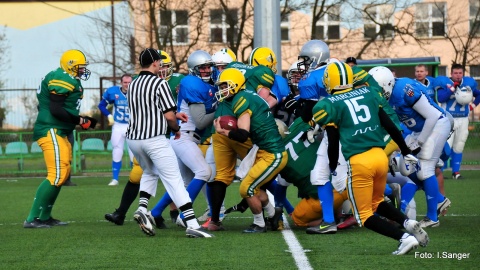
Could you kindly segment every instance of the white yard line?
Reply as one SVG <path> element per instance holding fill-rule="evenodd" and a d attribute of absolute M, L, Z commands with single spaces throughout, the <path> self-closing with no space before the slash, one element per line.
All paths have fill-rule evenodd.
<path fill-rule="evenodd" d="M 291 252 L 293 259 L 294 259 L 298 269 L 304 270 L 308 270 L 313 269 L 312 266 L 311 266 L 303 248 L 293 232 L 290 228 L 288 221 L 284 215 L 283 219 L 284 223 L 284 229 L 282 230 L 282 234 L 286 242 L 289 247 L 289 252 Z"/>

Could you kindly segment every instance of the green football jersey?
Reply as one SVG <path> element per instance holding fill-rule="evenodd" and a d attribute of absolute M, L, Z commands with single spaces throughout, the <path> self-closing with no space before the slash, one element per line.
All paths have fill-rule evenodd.
<path fill-rule="evenodd" d="M 226 68 L 235 68 L 239 70 L 243 73 L 246 80 L 246 89 L 257 91 L 259 88 L 264 87 L 271 89 L 274 83 L 275 75 L 271 69 L 265 66 L 253 66 L 239 62 L 231 62 Z"/>
<path fill-rule="evenodd" d="M 386 144 L 384 141 L 384 133 L 378 115 L 381 99 L 377 92 L 365 86 L 356 89 L 340 91 L 319 101 L 313 108 L 313 119 L 321 126 L 333 125 L 338 128 L 340 135 L 340 141 L 342 145 L 342 153 L 347 161 L 351 156 L 365 152 L 374 147 L 384 148 Z"/>
<path fill-rule="evenodd" d="M 177 101 L 177 95 L 178 97 L 177 90 L 178 85 L 179 87 L 180 82 L 185 76 L 185 75 L 178 73 L 173 73 L 171 77 L 169 78 L 168 83 L 172 93 L 175 101 Z"/>
<path fill-rule="evenodd" d="M 371 90 L 375 90 L 382 98 L 380 100 L 380 104 L 389 117 L 395 124 L 399 130 L 401 130 L 400 123 L 397 115 L 393 109 L 385 98 L 383 98 L 383 90 L 374 78 L 367 72 L 361 68 L 357 66 L 353 66 L 352 69 L 354 76 L 354 87 L 357 87 L 365 85 L 369 87 Z M 388 135 L 388 131 L 384 130 L 384 136 Z"/>
<path fill-rule="evenodd" d="M 245 89 L 238 92 L 234 97 L 232 102 L 233 106 L 233 111 L 237 119 L 244 113 L 249 113 L 251 117 L 250 122 L 250 135 L 252 142 L 258 146 L 261 149 L 271 153 L 280 153 L 284 151 L 284 146 L 273 115 L 266 101 L 255 93 L 254 91 Z"/>
<path fill-rule="evenodd" d="M 38 107 L 38 115 L 34 127 L 34 134 L 33 139 L 37 140 L 47 135 L 48 130 L 52 128 L 56 129 L 57 134 L 61 136 L 65 136 L 72 132 L 76 125 L 72 123 L 62 121 L 53 116 L 50 111 L 50 94 L 66 95 L 67 97 L 64 103 L 64 109 L 73 115 L 78 116 L 83 96 L 83 88 L 79 79 L 76 79 L 72 77 L 62 69 L 60 68 L 48 73 L 41 83 L 37 91 Z"/>
<path fill-rule="evenodd" d="M 306 140 L 299 139 L 303 136 L 302 135 L 311 127 L 300 118 L 297 118 L 291 125 L 289 128 L 289 134 L 287 134 L 283 140 L 288 156 L 288 161 L 286 166 L 282 170 L 280 174 L 286 181 L 295 185 L 298 189 L 298 197 L 303 198 L 313 198 L 318 199 L 318 194 L 317 187 L 312 185 L 310 181 L 310 172 L 315 166 L 317 155 L 317 151 L 321 143 L 316 139 L 313 144 Z"/>

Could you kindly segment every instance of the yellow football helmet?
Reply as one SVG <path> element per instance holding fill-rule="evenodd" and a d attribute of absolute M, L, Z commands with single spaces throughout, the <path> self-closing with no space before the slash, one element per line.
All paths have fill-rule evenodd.
<path fill-rule="evenodd" d="M 235 54 L 231 49 L 227 48 L 223 48 L 219 51 L 222 52 L 224 52 L 228 54 L 232 59 L 232 61 L 237 61 L 237 58 Z"/>
<path fill-rule="evenodd" d="M 79 50 L 69 50 L 64 52 L 60 60 L 60 67 L 66 72 L 73 77 L 77 79 L 88 80 L 91 73 L 86 67 L 89 64 L 84 53 Z"/>
<path fill-rule="evenodd" d="M 221 72 L 216 83 L 219 88 L 218 92 L 215 93 L 215 96 L 218 101 L 222 101 L 227 98 L 231 97 L 238 93 L 240 90 L 245 88 L 245 78 L 241 71 L 237 69 L 233 68 L 227 68 Z M 225 82 L 226 86 L 222 86 Z"/>
<path fill-rule="evenodd" d="M 170 55 L 166 52 L 161 50 L 157 50 L 160 55 L 162 59 L 161 60 L 161 66 L 159 71 L 158 74 L 160 78 L 167 80 L 173 75 L 173 63 L 172 63 Z"/>
<path fill-rule="evenodd" d="M 277 71 L 276 67 L 277 63 L 277 59 L 274 52 L 269 48 L 267 47 L 256 47 L 251 53 L 249 57 L 249 65 L 256 66 L 261 65 L 269 67 L 275 74 Z"/>
<path fill-rule="evenodd" d="M 323 78 L 323 82 L 326 89 L 327 93 L 331 94 L 337 90 L 343 90 L 353 88 L 353 72 L 351 68 L 348 64 L 341 62 L 333 62 L 328 64 L 325 70 Z"/>

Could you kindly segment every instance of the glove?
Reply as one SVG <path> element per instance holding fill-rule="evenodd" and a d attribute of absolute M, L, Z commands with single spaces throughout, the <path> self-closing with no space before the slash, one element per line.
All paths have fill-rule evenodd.
<path fill-rule="evenodd" d="M 475 109 L 476 105 L 474 103 L 470 103 L 469 106 L 469 110 L 472 111 Z"/>
<path fill-rule="evenodd" d="M 414 155 L 410 154 L 406 155 L 403 156 L 403 157 L 406 164 L 408 163 L 409 164 L 414 165 L 418 164 L 418 160 Z"/>
<path fill-rule="evenodd" d="M 455 82 L 454 85 L 446 84 L 448 85 L 446 85 L 449 90 L 453 93 L 456 91 L 458 84 L 459 83 Z"/>
<path fill-rule="evenodd" d="M 311 144 L 312 143 L 315 141 L 315 136 L 319 134 L 319 129 L 320 129 L 319 125 L 315 125 L 315 127 L 311 127 L 301 136 L 301 140 L 306 141 L 304 140 L 308 140 Z"/>
<path fill-rule="evenodd" d="M 297 108 L 298 102 L 293 94 L 289 94 L 286 98 L 284 102 L 285 102 L 285 104 L 284 106 L 287 113 L 291 114 L 295 113 L 295 111 Z"/>
<path fill-rule="evenodd" d="M 97 120 L 91 117 L 85 116 L 81 116 L 81 120 L 82 120 L 80 125 L 82 128 L 82 129 L 86 130 L 90 128 L 93 129 L 95 128 L 97 121 Z"/>
<path fill-rule="evenodd" d="M 413 140 L 408 146 L 410 150 L 411 150 L 413 155 L 417 155 L 421 150 L 421 147 L 418 141 L 419 140 Z"/>
<path fill-rule="evenodd" d="M 108 118 L 108 125 L 111 126 L 114 124 L 114 120 L 113 115 L 109 114 L 107 118 Z"/>
<path fill-rule="evenodd" d="M 332 176 L 337 176 L 337 174 L 336 170 L 332 170 L 334 171 L 330 170 L 331 177 Z"/>

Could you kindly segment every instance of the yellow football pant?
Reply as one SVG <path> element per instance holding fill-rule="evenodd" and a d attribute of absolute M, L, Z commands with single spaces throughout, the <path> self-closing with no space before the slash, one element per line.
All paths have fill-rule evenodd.
<path fill-rule="evenodd" d="M 212 135 L 213 143 L 214 158 L 216 167 L 216 172 L 215 181 L 220 181 L 226 184 L 226 185 L 230 185 L 234 179 L 235 173 L 235 167 L 237 162 L 237 158 L 243 159 L 247 154 L 249 150 L 253 145 L 250 139 L 243 143 L 229 139 L 228 137 L 220 134 L 216 133 Z"/>
<path fill-rule="evenodd" d="M 43 152 L 45 162 L 47 170 L 47 175 L 46 179 L 53 185 L 59 187 L 64 184 L 71 171 L 72 149 L 67 137 L 62 137 L 56 134 L 56 129 L 50 129 L 45 137 L 40 138 L 37 142 Z"/>
<path fill-rule="evenodd" d="M 384 199 L 384 193 L 388 169 L 388 159 L 383 149 L 379 148 L 373 148 L 365 152 L 353 156 L 347 161 L 348 170 L 347 185 L 348 197 L 352 204 L 352 210 L 357 222 L 360 226 L 376 211 L 378 206 Z"/>
<path fill-rule="evenodd" d="M 319 199 L 310 198 L 306 199 L 302 199 L 295 207 L 293 212 L 291 216 L 296 226 L 304 227 L 308 226 L 308 223 L 313 221 L 318 220 L 323 218 L 322 208 Z M 335 210 L 339 209 L 342 205 L 344 201 L 348 200 L 347 192 L 338 193 L 336 190 L 333 190 L 334 200 L 334 208 Z"/>
<path fill-rule="evenodd" d="M 267 183 L 281 171 L 287 163 L 288 157 L 286 150 L 281 153 L 271 153 L 264 150 L 259 149 L 257 152 L 254 164 L 250 170 L 247 175 L 242 181 L 240 187 L 240 194 L 242 198 L 252 197 L 257 193 L 260 187 Z"/>

